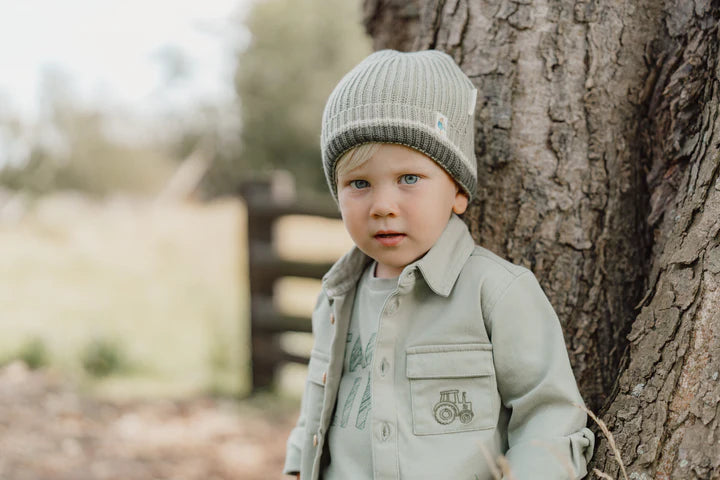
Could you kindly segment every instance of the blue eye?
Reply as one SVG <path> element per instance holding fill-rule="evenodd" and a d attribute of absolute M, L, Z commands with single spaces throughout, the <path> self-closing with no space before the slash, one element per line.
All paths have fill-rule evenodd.
<path fill-rule="evenodd" d="M 409 184 L 415 184 L 419 179 L 418 175 L 410 174 L 406 174 L 401 177 L 402 181 L 402 183 Z"/>
<path fill-rule="evenodd" d="M 356 189 L 363 189 L 368 187 L 370 183 L 365 180 L 353 180 L 349 182 L 351 186 Z"/>

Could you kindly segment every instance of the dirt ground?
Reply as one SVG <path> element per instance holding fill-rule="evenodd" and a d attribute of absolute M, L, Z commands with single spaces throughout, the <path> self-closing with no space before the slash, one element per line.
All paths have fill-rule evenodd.
<path fill-rule="evenodd" d="M 237 402 L 207 398 L 178 401 L 159 400 L 123 402 L 99 399 L 80 394 L 68 381 L 51 372 L 28 370 L 24 364 L 17 362 L 0 369 L 0 480 L 250 480 L 291 478 L 281 474 L 286 438 L 297 416 L 293 403 L 266 397 Z"/>

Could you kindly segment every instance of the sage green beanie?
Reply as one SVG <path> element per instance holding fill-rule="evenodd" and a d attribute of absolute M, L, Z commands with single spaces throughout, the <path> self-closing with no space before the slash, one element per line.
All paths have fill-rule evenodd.
<path fill-rule="evenodd" d="M 371 54 L 344 76 L 329 97 L 322 117 L 321 148 L 324 171 L 333 197 L 337 200 L 335 164 L 345 152 L 358 145 L 372 142 L 402 144 L 424 153 L 445 169 L 472 200 L 476 192 L 477 170 L 474 149 L 474 114 L 477 91 L 471 81 L 448 54 L 437 50 L 430 50 L 406 53 L 393 50 L 381 50 Z"/>

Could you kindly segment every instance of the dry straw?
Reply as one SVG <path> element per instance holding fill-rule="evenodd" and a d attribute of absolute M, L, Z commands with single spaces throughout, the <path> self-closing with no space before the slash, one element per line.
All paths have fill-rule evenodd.
<path fill-rule="evenodd" d="M 549 451 L 552 455 L 558 459 L 565 469 L 567 474 L 570 479 L 575 476 L 575 472 L 573 467 L 566 455 L 565 455 L 556 448 L 551 445 L 546 444 L 542 442 L 537 441 L 533 441 L 532 444 L 539 446 Z"/>
<path fill-rule="evenodd" d="M 583 405 L 573 404 L 587 413 L 594 422 L 598 425 L 608 441 L 608 443 L 620 467 L 624 480 L 628 480 L 628 478 L 624 464 L 619 449 L 618 449 L 613 436 L 604 422 L 600 419 L 591 411 Z M 595 469 L 593 471 L 597 474 L 602 473 Z M 612 478 L 606 475 L 608 474 L 602 474 L 607 476 L 602 478 Z"/>
<path fill-rule="evenodd" d="M 516 480 L 511 470 L 510 464 L 505 456 L 501 455 L 494 459 L 484 444 L 479 443 L 480 449 L 485 458 L 494 480 Z M 590 418 L 597 424 L 607 439 L 610 447 L 620 467 L 624 480 L 628 480 L 626 470 L 619 450 L 611 433 L 604 422 L 583 405 L 573 404 L 587 413 Z M 561 454 L 558 450 L 540 442 L 532 442 L 536 445 L 546 448 L 551 454 L 559 459 L 568 473 L 568 478 L 573 478 L 575 474 L 572 466 L 564 455 Z M 614 480 L 610 475 L 594 468 L 593 473 L 600 478 L 607 480 Z"/>
<path fill-rule="evenodd" d="M 597 476 L 603 479 L 608 480 L 614 480 L 611 476 L 605 473 L 600 471 L 596 468 L 594 468 L 593 471 Z"/>
<path fill-rule="evenodd" d="M 492 457 L 486 446 L 483 443 L 479 442 L 480 449 L 485 459 L 490 470 L 494 480 L 501 480 L 501 473 L 498 467 L 496 461 Z"/>

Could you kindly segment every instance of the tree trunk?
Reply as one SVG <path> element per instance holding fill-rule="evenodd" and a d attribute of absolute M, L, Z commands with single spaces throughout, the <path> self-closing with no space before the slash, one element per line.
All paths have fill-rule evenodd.
<path fill-rule="evenodd" d="M 399 25 L 391 21 L 400 4 L 391 0 L 365 0 L 365 24 L 375 41 L 375 48 L 421 49 L 434 48 L 449 52 L 478 87 L 476 135 L 479 185 L 478 194 L 465 217 L 477 242 L 516 263 L 527 266 L 535 272 L 562 321 L 573 368 L 588 407 L 600 413 L 614 435 L 631 478 L 720 479 L 720 377 L 720 248 L 718 242 L 720 215 L 718 93 L 718 2 L 699 0 L 641 0 L 633 2 L 602 0 L 417 0 L 402 3 L 405 9 Z M 617 465 L 603 438 L 598 445 L 592 466 L 618 476 Z"/>

